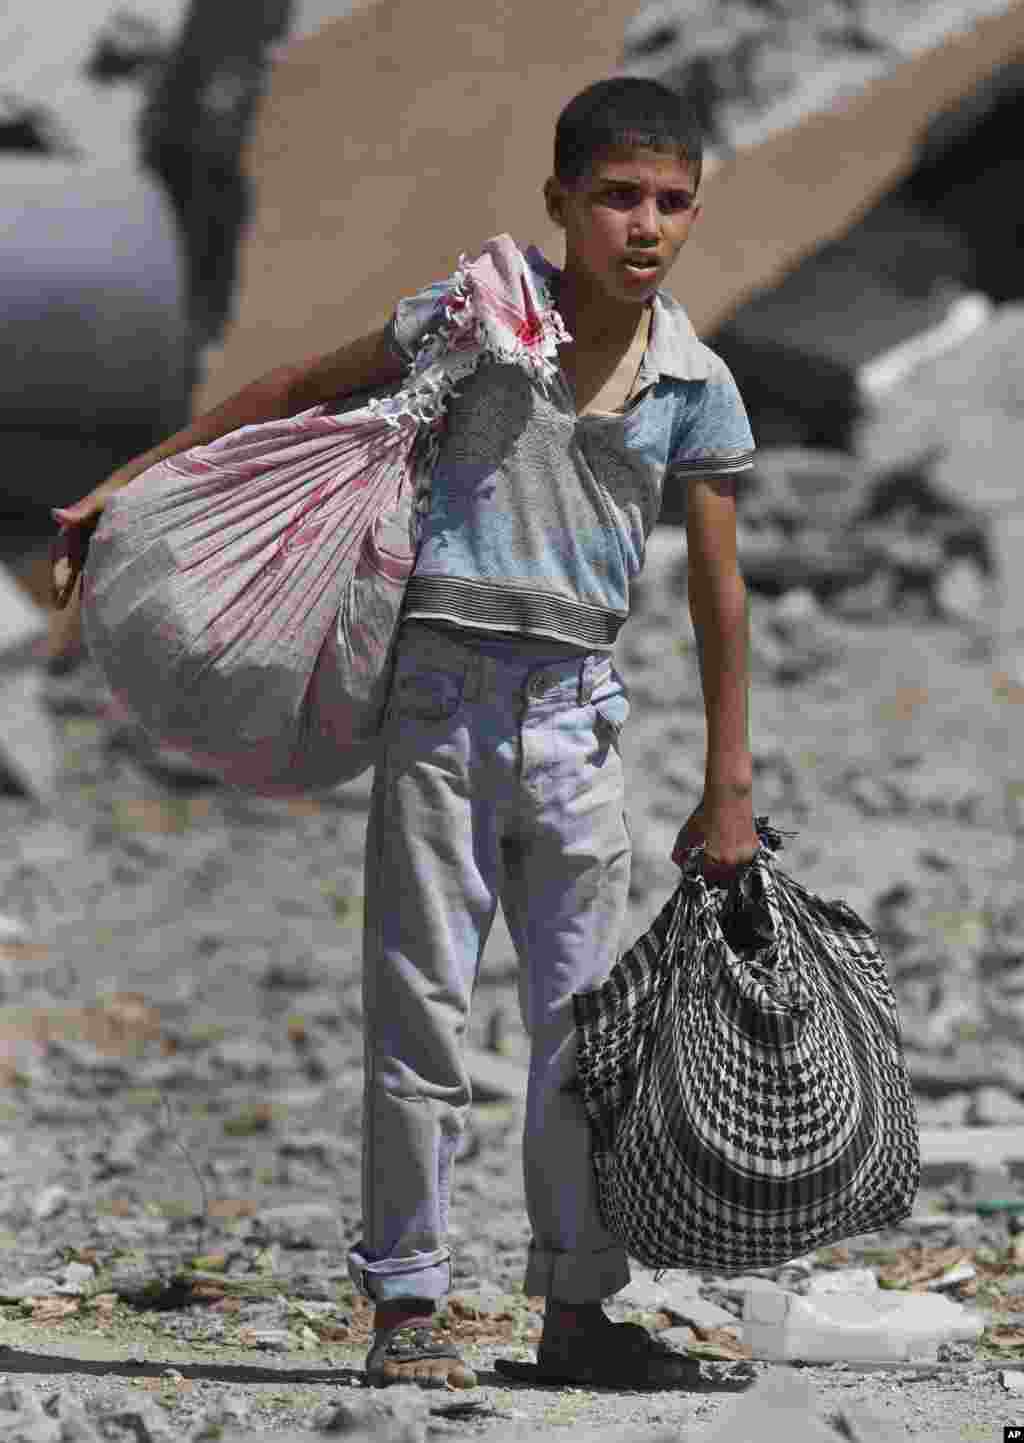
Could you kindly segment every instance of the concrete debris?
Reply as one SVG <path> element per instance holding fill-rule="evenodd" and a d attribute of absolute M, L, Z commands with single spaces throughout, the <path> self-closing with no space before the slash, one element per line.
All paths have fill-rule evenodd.
<path fill-rule="evenodd" d="M 314 1413 L 312 1422 L 318 1433 L 348 1438 L 363 1435 L 380 1443 L 425 1443 L 430 1419 L 430 1398 L 416 1387 L 409 1385 L 396 1385 L 373 1396 L 358 1395 L 345 1397 L 339 1402 L 324 1406 Z"/>
<path fill-rule="evenodd" d="M 1003 1086 L 986 1086 L 976 1090 L 971 1099 L 965 1121 L 971 1125 L 991 1126 L 1014 1125 L 1024 1128 L 1024 1104 Z"/>
<path fill-rule="evenodd" d="M 44 612 L 15 580 L 6 566 L 0 563 L 0 666 L 7 668 L 23 664 L 31 658 L 34 646 L 48 634 L 48 622 Z"/>
<path fill-rule="evenodd" d="M 166 44 L 158 27 L 150 19 L 124 11 L 116 11 L 96 37 L 91 55 L 86 63 L 85 72 L 96 83 L 106 86 L 128 79 L 138 79 L 163 59 L 166 49 Z"/>
<path fill-rule="evenodd" d="M 96 1271 L 93 1265 L 72 1261 L 64 1268 L 58 1292 L 64 1295 L 81 1295 L 89 1291 L 96 1277 Z"/>
<path fill-rule="evenodd" d="M 287 1353 L 295 1350 L 297 1343 L 296 1337 L 287 1329 L 252 1330 L 252 1338 L 254 1345 L 267 1351 L 274 1352 Z"/>
<path fill-rule="evenodd" d="M 1004 1191 L 1008 1184 L 1002 1171 L 1008 1164 L 1015 1164 L 1015 1173 L 1024 1163 L 1024 1126 L 1012 1125 L 948 1128 L 921 1127 L 920 1132 L 922 1159 L 934 1165 L 953 1162 L 968 1167 L 975 1173 L 983 1169 L 1000 1169 L 1004 1180 Z"/>
<path fill-rule="evenodd" d="M 798 680 L 842 658 L 842 633 L 817 612 L 812 603 L 845 620 L 877 612 L 880 605 L 923 612 L 926 617 L 964 622 L 983 621 L 991 604 L 997 563 L 985 516 L 936 484 L 932 473 L 945 457 L 943 448 L 927 448 L 903 465 L 876 473 L 840 454 L 785 448 L 767 451 L 739 498 L 739 554 L 745 580 L 752 590 L 780 599 L 771 623 L 787 645 L 782 655 L 796 670 L 781 680 Z M 809 657 L 801 658 L 801 636 L 815 622 Z M 839 482 L 848 484 L 839 495 Z"/>
<path fill-rule="evenodd" d="M 56 1279 L 52 1277 L 32 1276 L 19 1281 L 7 1280 L 0 1280 L 0 1302 L 19 1302 L 28 1298 L 58 1296 L 59 1286 Z"/>
<path fill-rule="evenodd" d="M 30 799 L 48 810 L 57 803 L 64 747 L 59 743 L 42 698 L 43 678 L 36 670 L 20 670 L 10 674 L 0 670 L 0 795 L 5 788 Z"/>
<path fill-rule="evenodd" d="M 963 1264 L 948 1270 L 939 1278 L 928 1283 L 928 1291 L 943 1292 L 959 1288 L 961 1284 L 971 1281 L 977 1277 L 977 1269 L 971 1264 Z"/>
<path fill-rule="evenodd" d="M 771 666 L 774 680 L 783 685 L 799 683 L 836 666 L 843 660 L 846 648 L 841 629 L 830 622 L 821 609 L 812 591 L 808 587 L 799 586 L 786 591 L 772 606 L 761 613 L 752 628 L 752 639 L 757 632 L 762 657 L 765 653 L 763 632 L 776 643 L 776 653 Z"/>
<path fill-rule="evenodd" d="M 212 1050 L 211 1058 L 214 1064 L 237 1077 L 248 1079 L 264 1079 L 270 1076 L 280 1063 L 279 1053 L 268 1045 L 244 1038 L 239 1038 L 218 1043 Z"/>
<path fill-rule="evenodd" d="M 870 1268 L 850 1268 L 810 1276 L 801 1290 L 804 1295 L 813 1297 L 840 1294 L 855 1296 L 868 1296 L 878 1293 L 878 1281 L 875 1273 Z"/>
<path fill-rule="evenodd" d="M 68 1194 L 66 1189 L 59 1185 L 53 1185 L 43 1189 L 34 1202 L 32 1211 L 34 1219 L 38 1222 L 49 1220 L 64 1211 L 68 1204 Z"/>
<path fill-rule="evenodd" d="M 0 915 L 0 946 L 9 943 L 20 943 L 28 940 L 28 930 L 25 925 L 20 919 L 5 915 Z"/>
<path fill-rule="evenodd" d="M 561 1430 L 571 1435 L 571 1443 L 682 1443 L 678 1426 L 615 1423 L 611 1425 L 599 1426 L 580 1424 Z M 551 1443 L 552 1431 L 551 1426 L 538 1428 L 522 1424 L 510 1428 L 500 1426 L 484 1435 L 488 1443 Z"/>
<path fill-rule="evenodd" d="M 83 1406 L 61 1390 L 43 1402 L 29 1389 L 13 1384 L 6 1378 L 0 1376 L 0 1437 L 7 1443 L 98 1443 L 124 1436 L 131 1437 L 135 1443 L 171 1443 L 176 1436 L 161 1409 L 149 1399 L 133 1399 L 130 1404 L 100 1401 Z"/>
<path fill-rule="evenodd" d="M 289 1247 L 336 1245 L 338 1236 L 338 1221 L 336 1209 L 327 1203 L 301 1203 L 264 1209 L 259 1213 L 257 1221 L 259 1230 L 267 1239 Z"/>
<path fill-rule="evenodd" d="M 779 1289 L 763 1288 L 746 1292 L 744 1312 L 744 1339 L 758 1359 L 830 1362 L 845 1360 L 905 1360 L 935 1358 L 942 1341 L 977 1342 L 985 1328 L 984 1319 L 941 1296 L 874 1291 L 870 1293 L 817 1292 L 803 1297 Z"/>
<path fill-rule="evenodd" d="M 993 312 L 992 302 L 982 293 L 970 293 L 959 297 L 952 302 L 946 315 L 936 324 L 876 357 L 861 367 L 857 377 L 858 386 L 866 398 L 875 400 L 907 378 L 920 366 L 954 349 L 990 322 Z"/>
<path fill-rule="evenodd" d="M 616 1295 L 616 1301 L 624 1306 L 646 1312 L 665 1312 L 681 1320 L 685 1318 L 687 1310 L 699 1296 L 700 1280 L 699 1275 L 676 1271 L 656 1279 L 654 1274 L 645 1269 L 633 1268 L 630 1281 L 626 1288 Z M 725 1315 L 723 1320 L 734 1321 L 733 1315 Z"/>
<path fill-rule="evenodd" d="M 728 1405 L 707 1434 L 704 1443 L 751 1443 L 752 1439 L 768 1436 L 787 1439 L 787 1443 L 835 1443 L 836 1433 L 816 1413 L 815 1393 L 810 1383 L 789 1369 L 778 1368 L 768 1372 L 737 1401 Z M 766 1435 L 766 1422 L 771 1419 L 771 1435 Z"/>
<path fill-rule="evenodd" d="M 293 1133 L 279 1141 L 277 1150 L 281 1156 L 311 1159 L 318 1162 L 325 1167 L 331 1166 L 344 1149 L 343 1140 L 325 1130 L 305 1133 Z"/>

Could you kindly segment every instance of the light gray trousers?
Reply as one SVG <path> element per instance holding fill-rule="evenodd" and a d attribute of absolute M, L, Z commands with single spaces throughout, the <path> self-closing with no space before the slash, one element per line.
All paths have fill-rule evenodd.
<path fill-rule="evenodd" d="M 350 1274 L 365 1295 L 383 1301 L 404 1296 L 440 1300 L 452 1285 L 447 1232 L 454 1156 L 472 1097 L 461 1049 L 475 981 L 499 899 L 519 958 L 521 1015 L 531 1043 L 524 1137 L 525 1196 L 532 1233 L 525 1282 L 526 1294 L 573 1302 L 599 1301 L 629 1282 L 626 1254 L 599 1219 L 586 1114 L 573 1091 L 576 1045 L 571 993 L 602 983 L 618 956 L 627 905 L 631 856 L 618 737 L 630 710 L 626 686 L 609 658 L 538 638 L 458 639 L 423 623 L 406 621 L 398 638 L 394 679 L 374 781 L 366 844 L 364 959 L 365 1092 L 363 1147 L 363 1237 L 349 1254 Z"/>

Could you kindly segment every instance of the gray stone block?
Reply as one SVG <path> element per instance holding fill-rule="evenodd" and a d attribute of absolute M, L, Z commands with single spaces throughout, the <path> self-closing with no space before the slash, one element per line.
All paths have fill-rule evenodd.
<path fill-rule="evenodd" d="M 0 563 L 0 666 L 9 667 L 23 662 L 30 653 L 34 643 L 47 634 L 48 626 L 46 615 L 16 581 L 4 565 Z"/>
<path fill-rule="evenodd" d="M 43 675 L 37 670 L 23 670 L 11 675 L 0 674 L 0 782 L 4 779 L 17 791 L 48 807 L 55 803 L 63 762 L 63 749 L 58 742 L 52 721 L 42 701 Z"/>
<path fill-rule="evenodd" d="M 816 1394 L 809 1382 L 789 1368 L 777 1368 L 769 1371 L 719 1418 L 704 1439 L 704 1443 L 748 1443 L 757 1438 L 786 1439 L 786 1443 L 836 1443 L 836 1432 L 816 1415 Z"/>

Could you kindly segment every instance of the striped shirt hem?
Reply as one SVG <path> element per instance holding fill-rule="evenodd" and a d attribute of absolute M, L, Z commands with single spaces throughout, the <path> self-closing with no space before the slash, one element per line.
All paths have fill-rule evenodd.
<path fill-rule="evenodd" d="M 401 619 L 445 621 L 482 631 L 493 629 L 547 637 L 589 650 L 611 652 L 627 616 L 578 603 L 566 598 L 544 593 L 505 589 L 493 584 L 484 585 L 466 579 L 413 575 L 407 587 Z"/>
<path fill-rule="evenodd" d="M 698 476 L 726 476 L 753 469 L 756 454 L 752 449 L 732 454 L 725 453 L 721 454 L 674 461 L 667 471 L 666 480 L 673 478 L 689 479 Z"/>

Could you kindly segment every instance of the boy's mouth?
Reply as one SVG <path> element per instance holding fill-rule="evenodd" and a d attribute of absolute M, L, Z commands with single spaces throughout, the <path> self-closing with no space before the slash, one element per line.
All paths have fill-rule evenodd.
<path fill-rule="evenodd" d="M 629 272 L 640 277 L 647 278 L 655 274 L 660 268 L 658 260 L 653 257 L 626 257 L 623 262 L 625 269 Z"/>

